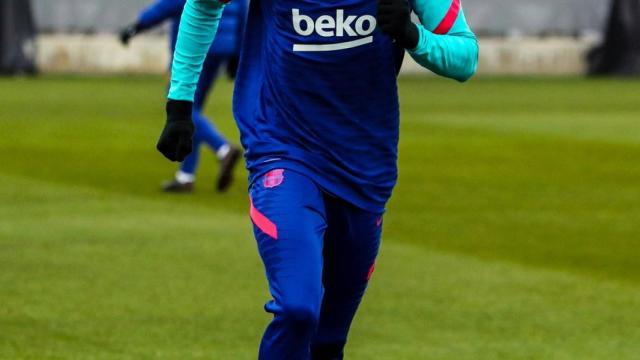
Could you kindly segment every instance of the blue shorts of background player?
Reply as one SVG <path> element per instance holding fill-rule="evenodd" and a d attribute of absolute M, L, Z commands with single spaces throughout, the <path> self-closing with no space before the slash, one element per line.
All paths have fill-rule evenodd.
<path fill-rule="evenodd" d="M 373 271 L 380 244 L 382 224 L 382 214 L 363 210 L 326 192 L 308 176 L 288 169 L 275 169 L 256 177 L 250 188 L 250 214 L 260 254 L 264 264 L 273 299 L 265 305 L 265 310 L 273 314 L 274 318 L 265 331 L 260 349 L 260 359 L 270 360 L 297 359 L 312 359 L 342 359 L 342 353 L 351 323 Z"/>
<path fill-rule="evenodd" d="M 241 153 L 238 147 L 227 141 L 217 130 L 211 121 L 204 116 L 203 109 L 208 95 L 214 85 L 222 66 L 226 65 L 229 76 L 234 77 L 241 45 L 242 33 L 246 15 L 246 1 L 239 0 L 230 5 L 219 27 L 220 35 L 217 40 L 210 49 L 205 61 L 194 98 L 192 118 L 195 126 L 195 131 L 193 141 L 193 151 L 182 163 L 173 180 L 167 182 L 163 185 L 163 189 L 168 192 L 192 192 L 199 160 L 201 144 L 205 144 L 211 148 L 220 162 L 220 167 L 216 187 L 218 191 L 225 191 L 231 183 L 233 178 L 233 170 L 239 159 Z M 139 33 L 157 26 L 167 20 L 171 20 L 170 45 L 171 54 L 174 52 L 182 11 L 187 0 L 157 0 L 141 11 L 136 22 L 123 29 L 120 35 L 120 39 L 125 46 L 132 37 Z"/>

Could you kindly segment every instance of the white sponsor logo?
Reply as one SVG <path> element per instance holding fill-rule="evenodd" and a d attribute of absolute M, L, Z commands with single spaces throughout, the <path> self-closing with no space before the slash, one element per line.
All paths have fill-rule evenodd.
<path fill-rule="evenodd" d="M 356 39 L 327 44 L 293 44 L 293 51 L 334 51 L 352 48 L 364 45 L 373 42 L 373 33 L 377 25 L 375 17 L 370 15 L 357 16 L 353 15 L 345 16 L 343 9 L 337 9 L 335 17 L 323 15 L 314 20 L 308 15 L 301 14 L 299 9 L 292 9 L 292 16 L 293 26 L 296 33 L 302 36 L 310 36 L 315 33 L 322 37 L 333 37 L 337 38 L 352 37 L 359 37 Z"/>

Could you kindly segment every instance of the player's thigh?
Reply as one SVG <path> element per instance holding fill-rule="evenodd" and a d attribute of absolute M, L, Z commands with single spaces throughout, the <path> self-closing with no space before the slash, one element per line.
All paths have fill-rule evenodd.
<path fill-rule="evenodd" d="M 356 208 L 338 199 L 333 198 L 326 200 L 326 211 L 328 222 L 328 227 L 325 235 L 323 279 L 324 291 L 318 328 L 312 344 L 313 359 L 341 358 L 342 350 L 346 342 L 350 326 L 366 290 L 374 265 L 380 244 L 381 224 L 381 215 L 367 212 Z"/>
<path fill-rule="evenodd" d="M 381 241 L 382 221 L 382 214 L 368 212 L 338 199 L 327 200 L 326 208 L 328 227 L 325 234 L 324 251 L 324 274 L 323 279 L 325 290 L 329 292 L 335 289 L 337 293 L 346 296 L 357 296 L 362 294 L 373 272 Z"/>
<path fill-rule="evenodd" d="M 324 212 L 324 201 L 321 192 L 315 184 L 305 176 L 289 170 L 277 169 L 269 172 L 254 182 L 250 189 L 251 208 L 250 213 L 260 254 L 264 263 L 271 290 L 277 301 L 280 296 L 285 300 L 295 300 L 300 295 L 301 299 L 307 296 L 317 299 L 321 297 L 322 287 L 322 253 L 324 232 L 326 227 Z"/>

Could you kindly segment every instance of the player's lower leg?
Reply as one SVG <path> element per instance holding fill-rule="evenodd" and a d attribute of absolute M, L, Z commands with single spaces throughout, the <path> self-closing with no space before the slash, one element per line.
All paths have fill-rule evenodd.
<path fill-rule="evenodd" d="M 217 191 L 222 192 L 227 191 L 233 180 L 233 171 L 239 160 L 241 155 L 241 149 L 232 144 L 223 144 L 216 152 L 220 165 L 219 171 L 216 183 L 216 187 Z"/>
<path fill-rule="evenodd" d="M 323 257 L 324 261 L 323 276 L 324 294 L 318 327 L 311 344 L 311 360 L 341 360 L 351 324 L 363 297 L 374 268 L 374 262 L 379 250 L 382 222 L 381 214 L 371 213 L 360 209 L 342 200 L 331 197 L 325 197 L 327 228 L 324 239 L 324 246 Z"/>
<path fill-rule="evenodd" d="M 192 152 L 184 160 L 181 164 L 173 179 L 163 183 L 162 187 L 163 191 L 170 193 L 189 193 L 193 191 L 196 177 L 195 178 L 195 173 L 199 159 L 199 151 L 201 140 L 197 135 L 194 135 L 193 148 Z"/>
<path fill-rule="evenodd" d="M 179 170 L 173 179 L 165 182 L 162 187 L 163 191 L 173 193 L 189 193 L 193 191 L 195 180 L 195 175 L 188 173 Z"/>
<path fill-rule="evenodd" d="M 264 263 L 273 299 L 266 304 L 265 310 L 274 315 L 263 336 L 259 354 L 259 360 L 281 360 L 285 359 L 310 360 L 310 344 L 318 326 L 322 299 L 322 246 L 324 230 L 324 206 L 320 189 L 307 177 L 288 170 L 278 169 L 267 172 L 262 179 L 256 180 L 251 188 L 250 195 L 252 200 L 251 217 L 254 224 L 254 231 L 261 257 Z"/>
<path fill-rule="evenodd" d="M 197 136 L 200 140 L 208 145 L 214 150 L 219 162 L 220 166 L 216 182 L 216 190 L 220 192 L 227 191 L 233 180 L 233 171 L 239 160 L 241 155 L 240 148 L 228 142 L 217 130 L 212 123 L 208 120 L 198 111 L 194 111 L 193 116 Z"/>

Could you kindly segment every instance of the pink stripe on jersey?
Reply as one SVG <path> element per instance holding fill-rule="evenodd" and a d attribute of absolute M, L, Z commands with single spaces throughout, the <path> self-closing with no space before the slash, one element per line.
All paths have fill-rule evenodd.
<path fill-rule="evenodd" d="M 458 17 L 461 7 L 461 0 L 453 0 L 453 1 L 448 11 L 442 21 L 434 31 L 435 34 L 439 34 L 441 35 L 446 34 L 450 31 Z"/>

